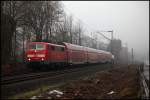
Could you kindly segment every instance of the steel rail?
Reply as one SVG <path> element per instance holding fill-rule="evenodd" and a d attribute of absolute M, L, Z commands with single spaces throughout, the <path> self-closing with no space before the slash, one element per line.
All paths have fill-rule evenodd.
<path fill-rule="evenodd" d="M 15 83 L 25 81 L 31 80 L 39 78 L 41 78 L 53 76 L 66 73 L 70 72 L 77 71 L 84 69 L 86 67 L 82 66 L 84 67 L 80 67 L 68 69 L 62 70 L 58 70 L 54 72 L 44 72 L 38 73 L 24 74 L 20 76 L 18 76 L 3 78 L 1 80 L 1 85 L 6 85 Z"/>
<path fill-rule="evenodd" d="M 80 65 L 79 69 L 77 66 L 73 66 L 78 68 L 73 68 L 70 70 L 58 72 L 57 74 L 50 74 L 42 77 L 36 78 L 31 79 L 17 82 L 9 82 L 11 83 L 1 85 L 2 89 L 1 88 L 2 94 L 2 98 L 6 98 L 10 97 L 19 93 L 23 93 L 28 91 L 31 90 L 35 89 L 43 85 L 53 85 L 62 83 L 72 80 L 78 79 L 78 78 L 87 76 L 92 74 L 98 71 L 101 71 L 110 69 L 110 65 L 108 64 L 103 64 L 105 65 L 101 64 L 103 65 L 97 65 L 85 66 L 81 67 Z"/>

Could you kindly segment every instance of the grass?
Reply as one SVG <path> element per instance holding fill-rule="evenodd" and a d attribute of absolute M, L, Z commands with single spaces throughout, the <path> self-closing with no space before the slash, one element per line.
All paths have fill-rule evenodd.
<path fill-rule="evenodd" d="M 70 80 L 70 81 L 63 82 L 55 85 L 46 85 L 38 86 L 40 87 L 33 90 L 18 94 L 17 94 L 13 96 L 8 97 L 8 99 L 28 99 L 32 97 L 33 96 L 38 96 L 40 94 L 49 90 L 57 89 L 58 90 L 63 90 L 66 86 L 66 84 L 68 84 L 72 81 L 74 80 Z M 77 79 L 86 79 L 90 77 L 88 76 L 89 77 L 85 76 L 87 77 L 84 76 Z M 43 88 L 40 88 L 41 87 Z"/>

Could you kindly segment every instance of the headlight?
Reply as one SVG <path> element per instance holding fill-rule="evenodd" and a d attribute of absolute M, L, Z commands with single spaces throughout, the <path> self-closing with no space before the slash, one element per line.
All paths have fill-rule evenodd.
<path fill-rule="evenodd" d="M 34 57 L 34 55 L 27 55 L 27 57 Z"/>
<path fill-rule="evenodd" d="M 30 61 L 32 59 L 29 58 L 28 60 Z"/>
<path fill-rule="evenodd" d="M 35 55 L 38 57 L 45 57 L 45 54 L 37 54 L 39 55 Z"/>

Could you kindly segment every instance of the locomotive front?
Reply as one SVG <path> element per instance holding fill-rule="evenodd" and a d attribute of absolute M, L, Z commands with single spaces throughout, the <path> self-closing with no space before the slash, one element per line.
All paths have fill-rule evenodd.
<path fill-rule="evenodd" d="M 47 55 L 48 53 L 46 47 L 47 49 L 46 45 L 47 47 L 46 43 L 38 42 L 33 42 L 29 44 L 27 48 L 26 55 L 26 62 L 27 64 L 36 63 L 46 63 L 47 59 Z"/>

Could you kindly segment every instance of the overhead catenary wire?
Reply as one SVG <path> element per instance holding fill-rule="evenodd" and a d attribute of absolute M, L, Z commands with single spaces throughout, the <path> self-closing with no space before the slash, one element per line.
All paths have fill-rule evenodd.
<path fill-rule="evenodd" d="M 84 23 L 82 24 L 88 26 L 85 28 L 89 27 L 87 28 L 91 30 L 92 31 L 87 30 L 87 33 L 89 33 L 91 39 L 95 39 L 92 37 L 95 36 L 91 34 L 95 34 L 99 35 L 96 31 L 98 30 L 96 30 L 84 21 L 80 19 L 67 8 L 63 2 L 63 6 L 65 9 L 65 10 L 69 11 L 67 12 L 71 14 L 69 15 L 71 15 L 75 18 L 82 23 Z M 100 42 L 101 42 L 103 41 L 97 40 Z"/>
<path fill-rule="evenodd" d="M 88 26 L 88 28 L 89 28 L 94 31 L 93 32 L 96 30 L 93 28 L 82 20 L 81 20 L 74 14 L 64 5 L 66 4 L 63 4 L 63 6 L 65 9 L 66 10 L 71 14 L 69 15 L 71 15 L 75 18 L 82 23 L 84 23 L 82 24 Z M 86 31 L 90 33 L 92 32 Z"/>
<path fill-rule="evenodd" d="M 103 43 L 107 44 L 108 42 L 106 43 L 106 41 L 104 37 L 99 37 L 99 39 L 97 38 L 97 40 L 95 40 L 95 38 L 93 37 L 94 36 L 94 34 L 96 35 L 97 34 L 98 36 L 101 36 L 96 32 L 97 30 L 94 29 L 93 27 L 88 24 L 84 21 L 80 19 L 77 16 L 70 11 L 71 10 L 66 7 L 66 5 L 63 3 L 63 6 L 65 10 L 66 10 L 67 12 L 65 12 L 73 16 L 74 18 L 83 24 L 83 27 L 85 25 L 86 26 L 86 29 L 89 29 L 85 31 L 90 34 L 89 35 L 86 34 L 86 36 L 89 36 L 91 39 L 97 41 L 97 42 L 102 42 L 103 41 Z M 90 30 L 89 30 L 90 29 Z M 101 39 L 100 38 L 101 38 Z M 105 41 L 105 42 L 104 41 Z M 109 42 L 110 42 L 110 41 Z"/>

